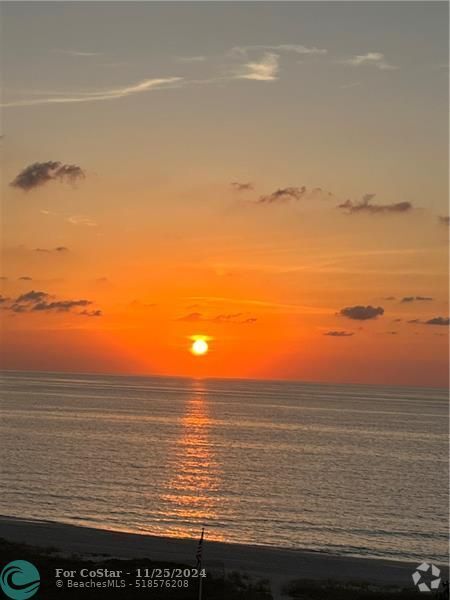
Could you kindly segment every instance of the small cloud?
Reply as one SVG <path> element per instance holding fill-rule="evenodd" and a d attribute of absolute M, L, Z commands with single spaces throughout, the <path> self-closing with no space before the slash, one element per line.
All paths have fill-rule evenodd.
<path fill-rule="evenodd" d="M 417 324 L 421 322 L 420 320 L 416 318 L 417 319 L 412 319 L 407 321 L 408 324 Z"/>
<path fill-rule="evenodd" d="M 333 337 L 349 337 L 354 335 L 354 332 L 343 331 L 337 330 L 333 330 L 325 333 L 322 335 Z"/>
<path fill-rule="evenodd" d="M 235 190 L 239 192 L 244 191 L 250 191 L 254 189 L 253 183 L 249 182 L 232 182 L 231 185 Z"/>
<path fill-rule="evenodd" d="M 220 314 L 215 317 L 211 319 L 211 321 L 217 323 L 234 322 L 241 317 L 242 317 L 242 313 L 235 313 L 231 314 Z"/>
<path fill-rule="evenodd" d="M 396 331 L 387 331 L 386 334 L 391 335 L 398 335 L 398 332 Z"/>
<path fill-rule="evenodd" d="M 297 201 L 305 197 L 307 193 L 307 188 L 304 186 L 300 187 L 290 187 L 280 188 L 268 195 L 262 196 L 261 195 L 258 201 L 260 203 L 267 203 L 269 204 L 274 203 L 285 202 L 291 200 L 295 200 Z"/>
<path fill-rule="evenodd" d="M 68 217 L 66 220 L 67 222 L 77 226 L 79 225 L 83 226 L 92 227 L 96 227 L 97 225 L 90 217 L 83 215 L 75 215 Z"/>
<path fill-rule="evenodd" d="M 278 45 L 260 45 L 238 46 L 231 49 L 231 54 L 237 56 L 247 55 L 248 52 L 253 51 L 270 51 L 292 53 L 302 55 L 323 55 L 327 53 L 327 49 L 322 49 L 315 47 L 309 47 L 299 44 L 280 44 Z"/>
<path fill-rule="evenodd" d="M 371 214 L 394 213 L 404 213 L 410 211 L 412 208 L 412 204 L 407 201 L 381 205 L 383 204 L 373 204 L 371 203 L 376 194 L 368 193 L 370 194 L 365 194 L 360 202 L 352 202 L 351 200 L 347 200 L 343 203 L 338 205 L 338 208 L 343 209 L 349 214 L 365 212 Z"/>
<path fill-rule="evenodd" d="M 277 78 L 279 67 L 279 55 L 267 51 L 259 61 L 250 61 L 239 66 L 234 75 L 235 79 L 244 79 L 258 81 L 272 81 L 277 80 Z"/>
<path fill-rule="evenodd" d="M 27 281 L 32 281 L 32 278 L 28 276 L 22 276 L 18 278 L 18 280 Z"/>
<path fill-rule="evenodd" d="M 202 314 L 197 312 L 192 312 L 194 313 L 189 313 L 188 315 L 181 317 L 177 320 L 181 321 L 192 322 L 201 321 L 202 319 Z"/>
<path fill-rule="evenodd" d="M 410 303 L 416 301 L 433 301 L 433 297 L 421 296 L 406 296 L 408 297 L 404 297 L 401 299 L 401 303 Z"/>
<path fill-rule="evenodd" d="M 86 316 L 89 317 L 99 317 L 103 316 L 103 314 L 101 310 L 97 309 L 98 310 L 94 310 L 88 311 L 90 310 L 84 310 L 78 313 L 80 315 Z"/>
<path fill-rule="evenodd" d="M 438 219 L 439 223 L 443 225 L 448 226 L 450 225 L 450 216 L 439 216 Z"/>
<path fill-rule="evenodd" d="M 264 203 L 268 204 L 279 203 L 284 203 L 292 200 L 295 201 L 299 201 L 305 199 L 309 200 L 322 198 L 324 199 L 328 199 L 334 195 L 320 187 L 308 188 L 304 185 L 300 187 L 296 186 L 290 186 L 282 188 L 279 188 L 270 194 L 260 196 L 257 203 Z"/>
<path fill-rule="evenodd" d="M 370 305 L 366 306 L 360 305 L 355 305 L 357 306 L 346 307 L 340 310 L 341 315 L 354 320 L 365 320 L 374 319 L 384 314 L 384 309 L 381 307 L 374 307 Z"/>
<path fill-rule="evenodd" d="M 345 59 L 339 62 L 345 64 L 356 67 L 365 66 L 371 66 L 380 70 L 396 70 L 399 68 L 387 62 L 383 53 L 377 52 L 369 52 L 362 55 L 356 55 L 348 59 Z"/>
<path fill-rule="evenodd" d="M 11 186 L 27 191 L 37 188 L 51 181 L 56 181 L 73 183 L 80 179 L 85 178 L 85 174 L 81 167 L 74 165 L 63 164 L 59 161 L 49 161 L 41 163 L 37 162 L 26 167 L 20 172 L 10 184 Z"/>
<path fill-rule="evenodd" d="M 450 322 L 450 319 L 445 317 L 438 316 L 433 318 L 426 321 L 425 322 L 426 325 L 447 326 L 449 326 Z"/>
<path fill-rule="evenodd" d="M 392 301 L 396 299 L 396 297 L 394 296 L 386 296 L 388 297 L 384 297 L 383 300 L 390 301 Z"/>
<path fill-rule="evenodd" d="M 44 253 L 53 253 L 51 252 L 60 253 L 64 253 L 69 251 L 69 248 L 64 246 L 59 246 L 52 249 L 42 248 L 35 248 L 34 250 L 35 252 Z"/>
<path fill-rule="evenodd" d="M 88 51 L 66 50 L 58 50 L 60 53 L 75 57 L 90 57 L 101 56 L 102 54 L 103 53 L 97 52 Z"/>
<path fill-rule="evenodd" d="M 0 280 L 6 281 L 7 279 L 8 281 L 8 277 L 6 276 L 0 276 Z"/>
<path fill-rule="evenodd" d="M 21 295 L 16 298 L 15 303 L 31 303 L 40 302 L 44 300 L 48 297 L 47 293 L 40 291 L 31 290 L 31 291 Z"/>
<path fill-rule="evenodd" d="M 214 317 L 205 317 L 202 313 L 194 312 L 178 319 L 178 321 L 193 322 L 208 322 L 218 324 L 252 324 L 256 322 L 258 318 L 252 317 L 247 317 L 242 313 L 220 314 Z"/>

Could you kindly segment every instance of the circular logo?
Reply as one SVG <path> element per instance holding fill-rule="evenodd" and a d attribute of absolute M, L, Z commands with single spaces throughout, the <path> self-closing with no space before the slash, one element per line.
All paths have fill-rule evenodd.
<path fill-rule="evenodd" d="M 434 565 L 423 562 L 416 569 L 412 576 L 413 582 L 418 588 L 420 592 L 430 592 L 439 588 L 441 582 L 440 573 L 440 569 Z"/>
<path fill-rule="evenodd" d="M 0 575 L 0 587 L 6 596 L 14 600 L 26 600 L 34 595 L 38 591 L 40 583 L 40 574 L 34 565 L 27 561 L 21 560 L 17 560 L 11 562 L 5 566 Z"/>

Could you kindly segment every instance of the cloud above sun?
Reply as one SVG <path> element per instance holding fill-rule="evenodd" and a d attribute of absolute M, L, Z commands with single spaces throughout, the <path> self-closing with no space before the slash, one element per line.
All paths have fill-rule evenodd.
<path fill-rule="evenodd" d="M 103 315 L 100 309 L 88 310 L 85 308 L 92 305 L 93 301 L 85 299 L 57 299 L 48 293 L 43 291 L 31 290 L 12 299 L 1 297 L 2 308 L 17 314 L 23 313 L 44 312 L 51 312 L 62 313 L 73 312 L 73 309 L 84 308 L 81 312 L 75 313 L 77 314 L 90 317 Z"/>
<path fill-rule="evenodd" d="M 68 183 L 74 183 L 79 180 L 85 178 L 85 173 L 82 168 L 77 165 L 71 164 L 64 164 L 59 161 L 48 161 L 44 162 L 36 162 L 26 167 L 11 181 L 10 186 L 20 189 L 27 192 L 34 189 L 42 186 L 52 181 Z"/>
<path fill-rule="evenodd" d="M 193 322 L 206 322 L 218 324 L 252 324 L 258 321 L 256 317 L 246 315 L 242 313 L 219 314 L 214 317 L 206 317 L 201 313 L 197 312 L 193 312 L 186 315 L 177 319 L 178 321 Z"/>
<path fill-rule="evenodd" d="M 361 305 L 356 305 L 343 308 L 340 311 L 340 315 L 344 316 L 350 319 L 357 320 L 368 320 L 375 319 L 379 316 L 382 316 L 384 313 L 384 308 L 380 307 L 374 307 L 370 305 L 365 306 Z"/>

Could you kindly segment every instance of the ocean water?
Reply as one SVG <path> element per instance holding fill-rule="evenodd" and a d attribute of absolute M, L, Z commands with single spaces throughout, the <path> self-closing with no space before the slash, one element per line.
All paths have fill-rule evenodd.
<path fill-rule="evenodd" d="M 448 399 L 447 390 L 240 380 L 204 380 L 6 372 L 1 374 L 0 465 L 0 515 L 28 517 L 135 532 L 186 537 L 197 536 L 205 523 L 209 539 L 405 560 L 448 562 Z"/>

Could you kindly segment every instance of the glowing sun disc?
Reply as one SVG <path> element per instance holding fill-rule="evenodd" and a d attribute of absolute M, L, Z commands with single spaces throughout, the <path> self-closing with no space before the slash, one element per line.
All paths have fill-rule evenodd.
<path fill-rule="evenodd" d="M 208 350 L 208 345 L 206 341 L 202 339 L 198 339 L 193 342 L 193 343 L 191 347 L 191 351 L 194 355 L 199 356 L 206 354 Z"/>

